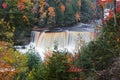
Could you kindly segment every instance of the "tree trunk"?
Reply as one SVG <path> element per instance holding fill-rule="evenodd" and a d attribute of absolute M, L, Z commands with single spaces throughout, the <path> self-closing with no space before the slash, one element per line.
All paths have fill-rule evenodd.
<path fill-rule="evenodd" d="M 117 20 L 116 9 L 116 0 L 114 0 L 114 26 L 117 26 Z"/>

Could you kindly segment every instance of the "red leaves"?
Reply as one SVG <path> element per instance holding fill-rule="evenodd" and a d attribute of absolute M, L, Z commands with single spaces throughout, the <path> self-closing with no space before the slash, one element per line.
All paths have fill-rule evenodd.
<path fill-rule="evenodd" d="M 81 72 L 83 70 L 79 68 L 78 69 L 75 65 L 69 64 L 66 65 L 70 67 L 67 71 L 68 72 Z"/>
<path fill-rule="evenodd" d="M 113 1 L 111 0 L 98 0 L 98 5 L 100 6 L 104 6 L 106 4 L 104 3 L 109 3 Z"/>
<path fill-rule="evenodd" d="M 117 7 L 116 11 L 120 13 L 120 0 L 119 1 L 118 3 L 117 1 Z"/>
<path fill-rule="evenodd" d="M 98 6 L 103 6 L 104 4 L 104 2 L 100 0 L 98 0 Z"/>
<path fill-rule="evenodd" d="M 114 0 L 107 0 L 105 1 L 109 3 L 113 1 Z"/>
<path fill-rule="evenodd" d="M 108 3 L 114 1 L 112 0 L 99 0 L 97 1 L 103 2 L 107 2 Z"/>
<path fill-rule="evenodd" d="M 3 3 L 2 6 L 3 9 L 6 9 L 8 5 L 5 3 Z"/>

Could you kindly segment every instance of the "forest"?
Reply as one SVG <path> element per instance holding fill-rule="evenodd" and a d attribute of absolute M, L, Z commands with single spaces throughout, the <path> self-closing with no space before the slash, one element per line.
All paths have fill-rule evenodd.
<path fill-rule="evenodd" d="M 120 0 L 0 0 L 0 80 L 120 80 Z M 81 46 L 81 50 L 80 48 L 77 53 L 71 54 L 70 52 L 64 51 L 62 52 L 58 50 L 58 44 L 54 45 L 54 50 L 49 50 L 44 53 L 44 60 L 42 60 L 40 54 L 36 51 L 34 47 L 31 47 L 26 53 L 22 53 L 16 50 L 14 46 L 19 45 L 25 45 L 30 43 L 31 32 L 32 32 L 34 28 L 42 29 L 45 28 L 50 29 L 59 28 L 72 27 L 78 23 L 89 24 L 95 25 L 94 30 L 98 30 L 94 33 L 96 34 L 95 40 L 90 41 L 88 44 L 84 44 L 86 43 L 80 39 L 81 42 L 77 44 L 78 46 L 77 47 Z M 97 20 L 101 20 L 101 24 L 99 26 L 96 22 Z M 108 9 L 107 14 L 106 16 L 105 12 L 106 9 Z"/>

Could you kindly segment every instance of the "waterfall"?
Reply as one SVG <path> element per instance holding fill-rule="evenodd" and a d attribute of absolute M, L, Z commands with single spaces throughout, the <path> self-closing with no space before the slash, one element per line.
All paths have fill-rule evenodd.
<path fill-rule="evenodd" d="M 77 50 L 76 47 L 78 41 L 81 40 L 85 41 L 87 43 L 92 40 L 93 40 L 95 36 L 94 37 L 94 32 L 83 32 L 71 31 L 65 30 L 67 31 L 55 32 L 47 32 L 41 31 L 43 32 L 36 31 L 32 31 L 31 36 L 31 42 L 34 46 L 36 50 L 40 53 L 40 56 L 44 56 L 45 51 L 48 49 L 49 49 L 53 50 L 54 48 L 55 42 L 57 42 L 58 50 L 67 50 L 69 52 L 73 53 Z"/>

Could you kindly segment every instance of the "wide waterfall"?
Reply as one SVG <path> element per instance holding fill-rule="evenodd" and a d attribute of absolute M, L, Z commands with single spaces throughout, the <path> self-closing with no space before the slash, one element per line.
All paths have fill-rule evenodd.
<path fill-rule="evenodd" d="M 85 42 L 86 43 L 87 43 L 95 38 L 95 36 L 94 32 L 89 32 L 85 31 L 87 32 L 74 31 L 70 31 L 66 30 L 67 31 L 60 31 L 56 32 L 52 31 L 54 32 L 39 31 L 32 31 L 31 36 L 31 40 L 30 45 L 34 46 L 36 50 L 41 54 L 39 55 L 43 57 L 46 50 L 48 49 L 53 50 L 55 45 L 57 45 L 59 51 L 60 50 L 66 50 L 71 53 L 77 52 L 79 47 L 78 48 L 79 44 L 77 44 L 81 41 L 80 40 Z"/>
<path fill-rule="evenodd" d="M 78 25 L 71 27 L 55 28 L 51 29 L 45 28 L 40 29 L 38 28 L 33 29 L 33 31 L 31 31 L 31 39 L 29 44 L 24 46 L 25 47 L 21 46 L 15 46 L 15 48 L 19 51 L 23 53 L 25 53 L 32 47 L 33 49 L 34 47 L 36 51 L 39 52 L 40 55 L 42 59 L 44 59 L 44 55 L 47 50 L 54 50 L 54 46 L 56 45 L 57 46 L 59 51 L 67 51 L 71 53 L 75 53 L 79 51 L 77 50 L 80 50 L 80 46 L 81 47 L 83 43 L 86 44 L 90 41 L 95 39 L 96 38 L 96 34 L 94 28 L 95 30 L 94 26 L 95 27 L 94 25 L 88 24 L 79 23 Z"/>

